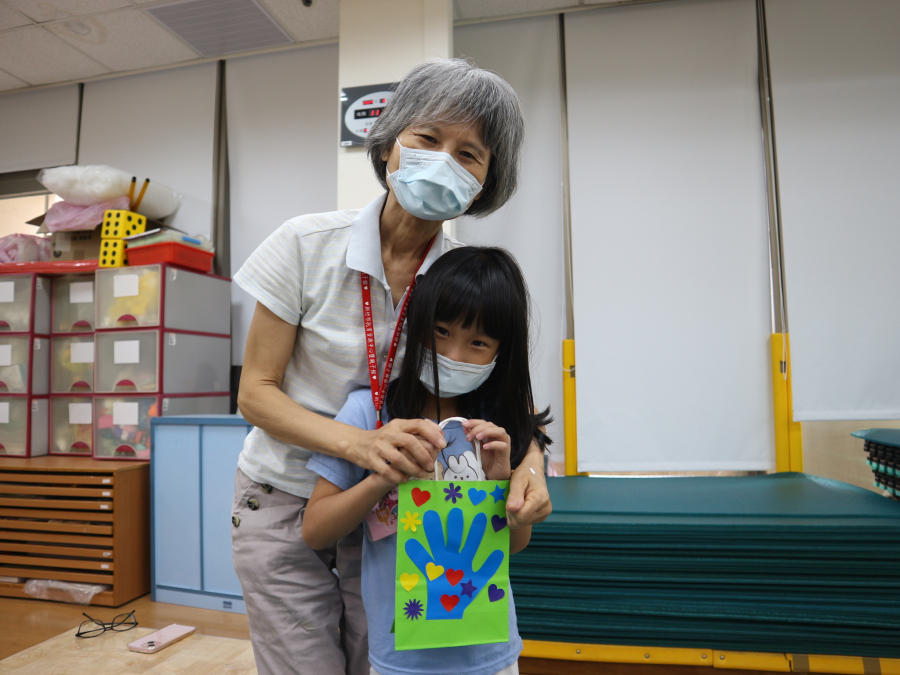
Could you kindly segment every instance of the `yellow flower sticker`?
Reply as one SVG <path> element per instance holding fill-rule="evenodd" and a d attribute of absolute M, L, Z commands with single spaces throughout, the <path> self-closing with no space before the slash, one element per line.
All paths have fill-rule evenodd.
<path fill-rule="evenodd" d="M 405 518 L 401 518 L 400 520 L 404 525 L 403 530 L 410 530 L 415 533 L 417 530 L 417 526 L 422 525 L 422 521 L 418 519 L 419 514 L 417 513 L 413 514 L 407 510 Z"/>

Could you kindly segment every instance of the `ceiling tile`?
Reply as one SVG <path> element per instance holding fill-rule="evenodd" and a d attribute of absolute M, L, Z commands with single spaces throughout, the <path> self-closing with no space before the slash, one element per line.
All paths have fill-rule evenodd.
<path fill-rule="evenodd" d="M 0 69 L 30 84 L 45 84 L 67 81 L 107 73 L 108 69 L 83 54 L 42 27 L 32 26 L 9 30 L 4 32 L 0 41 Z"/>
<path fill-rule="evenodd" d="M 304 7 L 300 0 L 257 0 L 261 5 L 265 7 L 272 17 L 298 42 L 335 38 L 339 36 L 339 0 L 316 0 L 311 8 Z"/>
<path fill-rule="evenodd" d="M 8 4 L 38 22 L 43 22 L 66 19 L 124 7 L 131 6 L 129 0 L 3 0 Z"/>
<path fill-rule="evenodd" d="M 579 0 L 454 0 L 455 18 L 464 20 L 500 16 L 512 15 L 574 7 L 579 5 Z"/>
<path fill-rule="evenodd" d="M 90 17 L 79 18 L 46 25 L 48 29 L 80 50 L 114 71 L 130 70 L 150 67 L 198 58 L 198 54 L 151 18 L 138 9 L 131 8 Z"/>
<path fill-rule="evenodd" d="M 5 91 L 28 86 L 27 83 L 20 80 L 0 70 L 0 91 Z"/>
<path fill-rule="evenodd" d="M 32 23 L 30 19 L 2 2 L 0 2 L 0 30 L 3 30 L 28 25 Z"/>

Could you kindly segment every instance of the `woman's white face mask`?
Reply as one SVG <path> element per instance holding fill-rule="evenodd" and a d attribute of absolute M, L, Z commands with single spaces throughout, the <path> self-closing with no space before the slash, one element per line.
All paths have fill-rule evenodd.
<path fill-rule="evenodd" d="M 437 354 L 437 365 L 440 393 L 440 397 L 451 397 L 471 392 L 481 386 L 489 377 L 496 363 L 496 356 L 490 364 L 482 365 L 458 362 Z M 429 352 L 425 358 L 420 374 L 420 381 L 431 394 L 435 394 L 432 360 Z"/>

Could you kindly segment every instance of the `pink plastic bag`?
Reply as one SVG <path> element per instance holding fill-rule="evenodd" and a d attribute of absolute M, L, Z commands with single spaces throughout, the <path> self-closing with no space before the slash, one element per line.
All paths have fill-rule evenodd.
<path fill-rule="evenodd" d="M 13 234 L 0 238 L 0 263 L 19 262 L 39 262 L 52 260 L 52 244 L 50 240 L 38 236 L 23 234 Z"/>
<path fill-rule="evenodd" d="M 79 206 L 63 201 L 52 204 L 45 216 L 44 224 L 49 232 L 91 230 L 102 222 L 105 210 L 112 210 L 129 209 L 129 199 L 126 195 L 112 200 L 88 206 Z"/>

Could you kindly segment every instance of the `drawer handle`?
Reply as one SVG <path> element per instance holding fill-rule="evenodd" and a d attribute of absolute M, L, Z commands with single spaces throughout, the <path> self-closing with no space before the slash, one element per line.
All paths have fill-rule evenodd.
<path fill-rule="evenodd" d="M 91 392 L 91 385 L 84 381 L 80 380 L 71 385 L 70 390 L 72 392 Z"/>
<path fill-rule="evenodd" d="M 136 456 L 136 451 L 131 447 L 127 445 L 121 445 L 116 448 L 114 455 L 117 456 Z"/>
<path fill-rule="evenodd" d="M 72 330 L 85 330 L 89 331 L 92 330 L 92 326 L 88 321 L 84 320 L 80 320 L 75 322 L 72 326 Z"/>
<path fill-rule="evenodd" d="M 138 321 L 133 315 L 128 314 L 124 314 L 119 317 L 116 321 L 117 324 L 128 324 L 137 325 Z"/>
<path fill-rule="evenodd" d="M 70 452 L 80 453 L 91 452 L 90 446 L 83 442 L 77 441 L 70 446 Z"/>
<path fill-rule="evenodd" d="M 125 379 L 116 383 L 114 387 L 115 391 L 137 391 L 137 387 L 133 381 Z"/>

